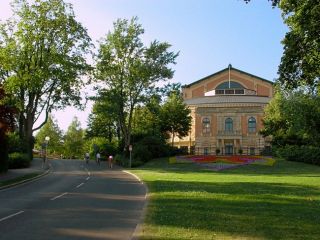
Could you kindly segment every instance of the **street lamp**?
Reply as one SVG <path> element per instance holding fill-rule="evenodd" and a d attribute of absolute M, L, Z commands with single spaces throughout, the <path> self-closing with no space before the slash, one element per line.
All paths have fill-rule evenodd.
<path fill-rule="evenodd" d="M 63 159 L 63 155 L 62 152 L 64 144 L 64 140 L 60 140 L 61 148 L 61 153 L 60 158 Z"/>
<path fill-rule="evenodd" d="M 132 161 L 132 154 L 131 156 L 132 152 L 132 145 L 129 145 L 130 158 L 129 161 L 129 166 L 131 169 Z"/>
<path fill-rule="evenodd" d="M 46 166 L 47 160 L 47 149 L 50 138 L 51 137 L 47 136 L 45 138 L 44 144 L 45 150 L 45 154 L 44 163 Z"/>

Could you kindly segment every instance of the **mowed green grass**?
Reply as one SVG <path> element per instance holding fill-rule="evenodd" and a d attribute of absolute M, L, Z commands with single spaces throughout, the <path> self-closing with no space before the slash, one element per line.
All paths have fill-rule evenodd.
<path fill-rule="evenodd" d="M 217 172 L 205 169 L 193 164 L 168 164 L 168 159 L 157 159 L 139 169 L 131 170 L 134 174 L 138 175 L 147 185 L 149 189 L 149 201 L 145 218 L 139 235 L 140 239 L 172 240 L 177 239 L 197 239 L 201 240 L 212 239 L 304 239 L 320 239 L 320 167 L 306 164 L 279 160 L 273 167 L 254 165 L 249 165 Z"/>

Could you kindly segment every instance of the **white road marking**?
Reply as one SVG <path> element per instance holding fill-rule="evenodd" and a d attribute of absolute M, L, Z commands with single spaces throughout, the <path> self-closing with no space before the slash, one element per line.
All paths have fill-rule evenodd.
<path fill-rule="evenodd" d="M 129 174 L 134 177 L 142 184 L 143 184 L 142 180 L 136 175 L 128 171 L 122 170 L 122 172 Z"/>
<path fill-rule="evenodd" d="M 87 177 L 86 180 L 89 180 L 90 178 L 91 177 Z"/>
<path fill-rule="evenodd" d="M 24 212 L 25 211 L 20 211 L 16 213 L 8 216 L 0 219 L 0 222 L 6 220 L 10 218 L 18 215 Z"/>
<path fill-rule="evenodd" d="M 56 200 L 56 199 L 61 197 L 69 193 L 66 192 L 64 193 L 59 195 L 49 200 Z"/>
<path fill-rule="evenodd" d="M 83 183 L 79 184 L 76 188 L 78 188 L 82 186 L 83 185 L 85 184 Z"/>

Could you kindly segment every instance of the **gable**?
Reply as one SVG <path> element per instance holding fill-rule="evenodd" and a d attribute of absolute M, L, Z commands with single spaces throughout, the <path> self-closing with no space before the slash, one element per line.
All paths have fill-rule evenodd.
<path fill-rule="evenodd" d="M 235 89 L 246 89 L 246 92 L 252 95 L 272 97 L 273 93 L 273 82 L 267 80 L 245 72 L 234 68 L 231 65 L 229 69 L 229 67 L 192 83 L 188 85 L 183 86 L 183 93 L 184 99 L 196 98 L 205 96 L 206 92 L 213 91 L 216 89 L 228 89 L 226 88 Z"/>

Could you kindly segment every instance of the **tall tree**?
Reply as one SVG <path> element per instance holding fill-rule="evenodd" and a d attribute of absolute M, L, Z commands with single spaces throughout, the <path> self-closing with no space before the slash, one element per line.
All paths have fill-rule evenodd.
<path fill-rule="evenodd" d="M 27 151 L 30 158 L 32 157 L 33 139 L 33 132 L 42 127 L 46 122 L 48 118 L 48 114 L 54 109 L 61 109 L 70 104 L 79 106 L 81 98 L 80 94 L 80 90 L 83 84 L 80 76 L 86 74 L 90 68 L 86 61 L 85 55 L 89 53 L 91 39 L 89 37 L 86 30 L 76 19 L 71 5 L 66 3 L 62 0 L 34 0 L 31 5 L 28 0 L 15 0 L 13 6 L 14 16 L 6 22 L 0 25 L 0 80 L 4 85 L 5 89 L 16 97 L 17 105 L 20 111 L 19 124 L 20 137 L 26 141 L 28 147 Z M 45 115 L 45 120 L 38 126 L 34 126 L 39 117 L 43 112 Z"/>
<path fill-rule="evenodd" d="M 292 89 L 301 87 L 306 87 L 310 93 L 320 93 L 320 13 L 320 0 L 282 0 L 279 5 L 285 22 L 288 26 L 289 30 L 286 34 L 282 42 L 284 46 L 284 51 L 279 68 L 279 80 L 287 88 Z"/>
<path fill-rule="evenodd" d="M 111 91 L 103 90 L 104 91 L 99 91 L 98 96 L 93 98 L 95 102 L 88 120 L 88 127 L 86 133 L 86 138 L 95 137 L 103 137 L 107 139 L 111 142 L 115 135 L 119 138 L 118 128 L 119 130 L 119 123 L 117 115 L 117 106 L 112 97 Z"/>
<path fill-rule="evenodd" d="M 125 150 L 127 150 L 131 140 L 132 124 L 133 113 L 136 106 L 147 98 L 147 93 L 149 89 L 155 87 L 155 84 L 161 80 L 166 80 L 172 78 L 174 71 L 168 66 L 174 63 L 178 54 L 173 52 L 168 51 L 170 44 L 154 41 L 148 46 L 144 45 L 141 38 L 144 30 L 135 17 L 130 20 L 120 19 L 115 22 L 113 32 L 109 32 L 104 40 L 100 43 L 99 52 L 97 56 L 96 70 L 96 75 L 97 79 L 103 80 L 107 89 L 111 91 L 114 102 L 116 104 L 117 112 L 121 130 L 125 145 Z"/>
<path fill-rule="evenodd" d="M 54 117 L 50 116 L 49 115 L 48 120 L 44 126 L 39 131 L 36 136 L 36 144 L 38 149 L 42 149 L 41 148 L 46 136 L 50 137 L 49 146 L 48 151 L 57 154 L 61 154 L 63 149 L 63 144 L 62 142 L 63 138 L 63 134 L 57 123 L 53 118 Z"/>
<path fill-rule="evenodd" d="M 74 117 L 73 121 L 71 122 L 70 126 L 69 126 L 64 138 L 64 155 L 71 158 L 76 157 L 82 157 L 84 152 L 84 132 L 82 128 L 81 129 L 81 124 L 77 117 Z"/>
<path fill-rule="evenodd" d="M 191 127 L 191 121 L 190 110 L 183 101 L 181 95 L 173 92 L 168 98 L 164 104 L 161 109 L 160 116 L 160 121 L 161 129 L 163 133 L 169 132 L 171 134 L 172 142 L 172 147 L 174 144 L 174 139 L 176 135 L 180 138 L 188 135 Z"/>
<path fill-rule="evenodd" d="M 273 135 L 273 144 L 277 146 L 294 145 L 304 145 L 319 146 L 320 140 L 320 97 L 316 95 L 307 95 L 302 92 L 293 92 L 282 89 L 278 91 L 265 110 L 265 116 L 263 120 L 264 128 L 261 133 L 266 136 Z"/>
<path fill-rule="evenodd" d="M 282 16 L 289 29 L 282 41 L 284 48 L 284 50 L 278 70 L 280 83 L 287 89 L 302 89 L 306 90 L 311 94 L 320 93 L 320 13 L 320 0 L 270 0 L 273 7 L 278 6 L 282 12 Z M 243 0 L 247 3 L 252 0 Z"/>

